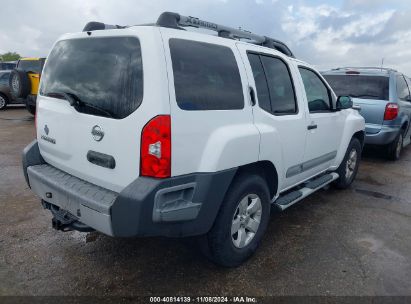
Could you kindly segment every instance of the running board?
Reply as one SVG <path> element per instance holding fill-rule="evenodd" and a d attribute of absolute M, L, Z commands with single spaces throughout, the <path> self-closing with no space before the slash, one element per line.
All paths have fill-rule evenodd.
<path fill-rule="evenodd" d="M 333 173 L 326 174 L 308 181 L 308 182 L 304 183 L 302 188 L 299 189 L 280 196 L 273 204 L 282 211 L 288 208 L 303 199 L 320 189 L 334 181 L 340 177 L 337 173 L 333 172 Z"/>

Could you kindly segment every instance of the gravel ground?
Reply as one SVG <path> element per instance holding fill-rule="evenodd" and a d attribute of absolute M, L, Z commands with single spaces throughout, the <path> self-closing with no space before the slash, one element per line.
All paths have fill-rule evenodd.
<path fill-rule="evenodd" d="M 51 228 L 51 215 L 41 207 L 39 200 L 26 185 L 21 168 L 21 151 L 34 137 L 34 120 L 23 108 L 14 107 L 0 113 L 0 295 L 89 295 L 93 296 L 180 295 L 242 295 L 255 296 L 278 295 L 411 295 L 411 147 L 406 149 L 400 162 L 387 162 L 379 153 L 371 152 L 366 153 L 357 179 L 351 188 L 345 191 L 323 190 L 301 202 L 283 213 L 273 214 L 264 241 L 255 256 L 243 266 L 236 269 L 220 269 L 204 259 L 198 252 L 190 239 L 139 238 L 133 239 L 114 239 L 98 233 L 58 232 Z"/>

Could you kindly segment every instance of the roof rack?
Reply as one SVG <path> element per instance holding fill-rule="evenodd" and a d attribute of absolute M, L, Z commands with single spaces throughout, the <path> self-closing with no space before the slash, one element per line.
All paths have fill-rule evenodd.
<path fill-rule="evenodd" d="M 350 69 L 363 70 L 378 70 L 390 72 L 399 72 L 396 70 L 391 68 L 375 67 L 340 67 L 332 70 L 336 70 Z"/>
<path fill-rule="evenodd" d="M 154 25 L 162 27 L 172 28 L 181 30 L 184 27 L 192 27 L 205 29 L 217 32 L 219 37 L 239 40 L 244 39 L 248 40 L 247 42 L 263 46 L 277 50 L 290 57 L 296 58 L 295 56 L 286 44 L 278 40 L 264 36 L 261 36 L 242 29 L 236 29 L 206 21 L 201 20 L 197 18 L 189 16 L 183 16 L 179 14 L 170 12 L 163 12 L 160 16 L 155 24 L 146 24 L 149 25 Z M 88 22 L 82 32 L 89 32 L 96 30 L 121 29 L 127 28 L 131 26 L 110 25 L 98 22 Z"/>
<path fill-rule="evenodd" d="M 217 32 L 219 37 L 241 40 L 242 39 L 247 39 L 249 43 L 251 43 L 259 45 L 278 50 L 288 56 L 295 58 L 295 56 L 285 43 L 275 39 L 264 36 L 261 36 L 242 29 L 236 29 L 206 21 L 200 19 L 195 17 L 181 15 L 176 13 L 168 12 L 163 12 L 157 20 L 157 26 L 177 29 L 181 29 L 181 27 L 192 27 L 205 29 Z"/>

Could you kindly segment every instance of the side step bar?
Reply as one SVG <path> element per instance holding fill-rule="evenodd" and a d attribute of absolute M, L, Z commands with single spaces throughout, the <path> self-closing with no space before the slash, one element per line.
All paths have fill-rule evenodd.
<path fill-rule="evenodd" d="M 305 183 L 302 188 L 299 189 L 280 196 L 273 204 L 282 211 L 288 208 L 303 199 L 320 189 L 334 181 L 340 177 L 337 173 L 333 172 L 333 173 L 326 174 L 319 177 L 313 179 Z"/>

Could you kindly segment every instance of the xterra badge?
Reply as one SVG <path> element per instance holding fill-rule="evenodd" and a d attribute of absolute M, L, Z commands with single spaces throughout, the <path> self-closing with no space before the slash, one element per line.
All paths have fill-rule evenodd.
<path fill-rule="evenodd" d="M 95 141 L 100 142 L 104 137 L 104 132 L 100 126 L 96 125 L 92 128 L 92 129 L 91 133 Z"/>
<path fill-rule="evenodd" d="M 50 132 L 50 130 L 46 124 L 44 127 L 44 131 L 46 134 L 47 135 L 42 135 L 41 138 L 42 139 L 52 144 L 56 144 L 56 140 L 55 139 L 48 136 Z"/>

